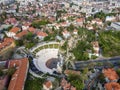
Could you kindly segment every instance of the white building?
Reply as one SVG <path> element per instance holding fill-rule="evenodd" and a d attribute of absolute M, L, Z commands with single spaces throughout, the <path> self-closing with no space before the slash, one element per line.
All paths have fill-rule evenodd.
<path fill-rule="evenodd" d="M 64 38 L 66 39 L 70 37 L 70 32 L 69 32 L 66 30 L 65 29 L 62 33 Z"/>
<path fill-rule="evenodd" d="M 6 5 L 7 4 L 9 4 L 15 1 L 16 0 L 0 0 L 0 5 L 2 3 Z"/>
<path fill-rule="evenodd" d="M 111 22 L 111 27 L 112 27 L 116 30 L 120 30 L 120 22 L 113 22 L 112 24 Z"/>
<path fill-rule="evenodd" d="M 114 16 L 107 16 L 105 20 L 106 21 L 115 21 L 116 19 L 116 17 Z"/>
<path fill-rule="evenodd" d="M 13 27 L 9 32 L 5 32 L 8 37 L 14 37 L 21 29 L 17 27 Z"/>
<path fill-rule="evenodd" d="M 92 42 L 93 49 L 94 51 L 93 55 L 98 56 L 99 56 L 99 51 L 100 49 L 98 41 L 93 41 L 95 42 Z"/>
<path fill-rule="evenodd" d="M 43 40 L 47 35 L 48 37 L 48 34 L 44 32 L 40 31 L 38 32 L 37 33 L 37 37 L 41 40 Z"/>

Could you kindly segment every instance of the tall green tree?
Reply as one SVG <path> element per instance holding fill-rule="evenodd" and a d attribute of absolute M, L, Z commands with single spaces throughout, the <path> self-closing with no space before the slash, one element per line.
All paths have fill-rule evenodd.
<path fill-rule="evenodd" d="M 76 90 L 82 90 L 84 88 L 84 84 L 82 78 L 80 77 L 83 77 L 75 74 L 69 74 L 68 77 L 68 82 L 69 80 L 71 84 L 76 87 Z"/>

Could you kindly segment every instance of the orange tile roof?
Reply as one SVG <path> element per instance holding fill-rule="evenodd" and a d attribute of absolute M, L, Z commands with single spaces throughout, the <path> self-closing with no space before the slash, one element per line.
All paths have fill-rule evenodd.
<path fill-rule="evenodd" d="M 52 86 L 52 82 L 51 81 L 47 81 L 43 83 L 47 88 L 50 88 Z"/>
<path fill-rule="evenodd" d="M 57 19 L 54 17 L 50 17 L 48 18 L 50 22 L 53 22 Z"/>
<path fill-rule="evenodd" d="M 24 26 L 30 26 L 32 24 L 30 22 L 26 22 L 25 24 L 24 22 Z"/>
<path fill-rule="evenodd" d="M 23 90 L 24 89 L 24 85 L 27 74 L 28 68 L 29 63 L 27 58 L 22 58 L 24 59 L 15 60 L 11 60 L 9 63 L 9 68 L 14 67 L 16 67 L 16 70 L 14 74 L 13 74 L 8 87 L 8 90 Z"/>
<path fill-rule="evenodd" d="M 38 31 L 37 34 L 39 36 L 48 36 L 48 34 L 44 32 L 40 31 Z"/>
<path fill-rule="evenodd" d="M 92 21 L 97 23 L 102 22 L 102 20 L 98 18 L 94 19 Z"/>
<path fill-rule="evenodd" d="M 110 80 L 115 80 L 119 78 L 119 77 L 114 69 L 107 68 L 109 69 L 104 69 L 103 72 L 104 76 L 108 78 Z"/>
<path fill-rule="evenodd" d="M 80 18 L 76 19 L 76 22 L 83 22 L 84 20 L 84 18 Z"/>
<path fill-rule="evenodd" d="M 16 23 L 18 21 L 14 18 L 9 18 L 5 20 L 5 23 Z"/>
<path fill-rule="evenodd" d="M 102 22 L 102 20 L 98 18 L 96 18 L 97 23 L 98 22 Z"/>
<path fill-rule="evenodd" d="M 28 34 L 28 31 L 24 30 L 26 31 L 23 31 L 17 34 L 16 37 L 20 38 L 23 37 L 23 36 Z"/>
<path fill-rule="evenodd" d="M 21 29 L 17 27 L 13 27 L 12 30 L 11 28 L 9 32 L 13 32 L 16 33 Z"/>
<path fill-rule="evenodd" d="M 31 27 L 27 29 L 29 30 L 27 31 L 33 32 L 33 33 L 37 30 L 33 27 Z"/>
<path fill-rule="evenodd" d="M 111 82 L 106 84 L 105 85 L 105 89 L 108 90 L 120 90 L 120 84 L 115 82 Z"/>
<path fill-rule="evenodd" d="M 3 47 L 9 46 L 13 41 L 14 43 L 14 39 L 10 38 L 4 38 L 4 40 L 1 44 L 0 42 L 0 49 L 5 48 Z"/>

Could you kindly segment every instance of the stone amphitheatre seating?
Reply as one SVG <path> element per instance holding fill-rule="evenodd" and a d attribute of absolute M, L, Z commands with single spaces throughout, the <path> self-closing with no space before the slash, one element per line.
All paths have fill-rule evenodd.
<path fill-rule="evenodd" d="M 36 68 L 35 71 L 36 69 L 44 73 L 46 73 L 53 74 L 54 70 L 47 67 L 46 64 L 47 61 L 53 58 L 58 58 L 59 44 L 58 42 L 49 42 L 51 43 L 41 44 L 32 49 L 31 52 L 32 52 L 37 56 L 33 59 L 33 63 Z M 36 72 L 38 72 L 37 70 Z"/>

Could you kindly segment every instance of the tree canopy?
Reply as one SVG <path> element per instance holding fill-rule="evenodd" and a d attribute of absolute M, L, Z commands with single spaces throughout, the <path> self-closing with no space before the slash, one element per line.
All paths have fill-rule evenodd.
<path fill-rule="evenodd" d="M 41 28 L 41 26 L 51 23 L 47 20 L 40 20 L 42 21 L 37 21 L 32 23 L 32 26 L 36 28 Z"/>
<path fill-rule="evenodd" d="M 69 74 L 68 76 L 68 80 L 72 85 L 76 87 L 76 90 L 82 90 L 84 88 L 84 84 L 82 79 L 79 75 L 73 74 Z"/>
<path fill-rule="evenodd" d="M 120 36 L 120 31 L 115 31 L 109 30 L 111 31 L 104 31 L 99 33 L 99 39 L 100 47 L 102 48 L 102 52 L 103 56 L 107 57 L 111 57 L 120 55 L 120 38 L 119 34 Z"/>

